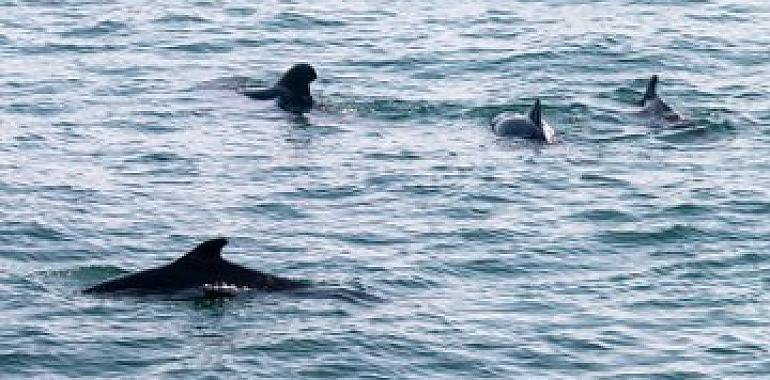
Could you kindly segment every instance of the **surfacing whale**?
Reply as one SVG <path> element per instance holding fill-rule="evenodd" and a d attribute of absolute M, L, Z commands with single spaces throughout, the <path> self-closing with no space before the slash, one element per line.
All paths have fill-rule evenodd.
<path fill-rule="evenodd" d="M 227 240 L 223 238 L 216 238 L 202 243 L 188 253 L 169 264 L 159 267 L 145 270 L 110 280 L 86 289 L 83 293 L 100 293 L 121 292 L 133 294 L 153 294 L 170 293 L 192 289 L 197 289 L 209 296 L 227 296 L 234 295 L 243 290 L 256 290 L 269 292 L 304 288 L 309 286 L 307 282 L 275 276 L 228 262 L 221 257 L 221 250 L 227 244 Z"/>
<path fill-rule="evenodd" d="M 499 136 L 512 136 L 540 141 L 551 144 L 555 142 L 555 131 L 542 117 L 542 109 L 540 99 L 536 99 L 534 104 L 527 115 L 505 112 L 498 115 L 492 120 L 491 127 L 495 134 Z"/>
<path fill-rule="evenodd" d="M 266 89 L 241 89 L 240 93 L 251 98 L 262 100 L 276 99 L 279 107 L 289 112 L 300 113 L 307 111 L 313 107 L 314 103 L 309 88 L 309 84 L 317 79 L 317 74 L 314 68 L 310 64 L 304 63 L 299 63 L 294 65 L 287 71 L 283 75 L 273 87 Z"/>
<path fill-rule="evenodd" d="M 685 119 L 664 102 L 657 93 L 657 86 L 659 79 L 657 75 L 653 75 L 648 82 L 645 94 L 639 104 L 642 107 L 641 116 L 647 118 L 651 127 L 680 127 L 687 126 L 691 123 Z"/>

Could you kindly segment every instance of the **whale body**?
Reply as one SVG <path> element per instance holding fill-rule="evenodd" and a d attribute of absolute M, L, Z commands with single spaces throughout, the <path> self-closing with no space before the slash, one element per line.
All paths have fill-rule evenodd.
<path fill-rule="evenodd" d="M 307 283 L 297 280 L 275 276 L 228 262 L 221 257 L 221 251 L 228 241 L 222 237 L 203 242 L 191 251 L 169 264 L 116 278 L 85 289 L 83 293 L 108 293 L 112 292 L 145 293 L 168 293 L 197 288 L 210 295 L 232 295 L 238 290 L 276 291 L 297 289 L 307 287 Z"/>
<path fill-rule="evenodd" d="M 307 111 L 313 107 L 314 103 L 309 88 L 309 84 L 317 79 L 317 74 L 314 68 L 310 64 L 304 63 L 299 63 L 294 65 L 288 70 L 283 75 L 273 87 L 265 89 L 240 89 L 241 94 L 254 99 L 265 100 L 276 99 L 277 105 L 281 108 L 289 112 L 300 113 Z"/>
<path fill-rule="evenodd" d="M 649 125 L 653 127 L 680 127 L 690 125 L 690 122 L 684 118 L 663 101 L 657 92 L 657 87 L 659 79 L 657 75 L 653 75 L 648 82 L 645 93 L 639 104 L 642 108 L 640 115 L 648 119 Z"/>
<path fill-rule="evenodd" d="M 491 121 L 491 127 L 495 134 L 499 136 L 512 136 L 540 141 L 551 144 L 555 142 L 555 131 L 542 117 L 542 109 L 540 99 L 536 99 L 534 104 L 530 110 L 526 115 L 505 112 L 498 115 Z"/>

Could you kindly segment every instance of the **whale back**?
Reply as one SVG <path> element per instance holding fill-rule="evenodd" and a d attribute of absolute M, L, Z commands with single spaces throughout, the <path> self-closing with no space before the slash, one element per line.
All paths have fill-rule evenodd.
<path fill-rule="evenodd" d="M 547 143 L 551 143 L 555 142 L 555 131 L 542 117 L 542 108 L 540 99 L 536 99 L 534 104 L 526 115 L 507 113 L 502 113 L 493 119 L 491 126 L 496 135 L 501 136 L 514 136 L 523 138 L 539 140 Z"/>
<path fill-rule="evenodd" d="M 285 290 L 299 288 L 306 286 L 303 282 L 271 275 L 228 262 L 221 257 L 221 251 L 228 241 L 222 237 L 204 242 L 183 256 L 169 264 L 113 279 L 84 290 L 84 293 L 99 293 L 129 291 L 133 293 L 159 293 L 172 292 L 192 288 L 205 288 L 206 286 L 224 284 L 244 288 L 268 291 Z"/>
<path fill-rule="evenodd" d="M 643 107 L 640 114 L 648 119 L 647 124 L 653 127 L 684 127 L 688 126 L 692 123 L 680 115 L 661 99 L 657 92 L 657 87 L 659 80 L 658 75 L 653 75 L 648 82 L 645 93 L 640 105 Z"/>
<path fill-rule="evenodd" d="M 520 114 L 506 113 L 502 113 L 495 118 L 492 123 L 492 128 L 495 134 L 499 136 L 512 136 L 526 138 L 532 138 L 533 135 L 537 133 L 537 126 L 531 121 L 529 117 Z"/>

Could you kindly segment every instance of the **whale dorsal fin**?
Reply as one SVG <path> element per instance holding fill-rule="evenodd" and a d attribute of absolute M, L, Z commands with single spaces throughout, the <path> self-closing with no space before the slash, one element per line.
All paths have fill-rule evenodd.
<path fill-rule="evenodd" d="M 536 99 L 534 104 L 531 109 L 528 115 L 529 119 L 536 125 L 539 127 L 542 127 L 542 116 L 541 103 L 539 98 L 537 99 Z"/>
<path fill-rule="evenodd" d="M 643 104 L 648 100 L 649 100 L 653 99 L 657 97 L 657 89 L 658 77 L 657 75 L 653 75 L 650 79 L 647 86 L 645 94 L 641 102 Z"/>
<path fill-rule="evenodd" d="M 222 260 L 221 255 L 221 250 L 227 243 L 227 239 L 223 238 L 216 238 L 214 239 L 208 240 L 200 244 L 191 251 L 177 260 L 178 261 L 186 261 L 209 262 L 219 261 Z"/>

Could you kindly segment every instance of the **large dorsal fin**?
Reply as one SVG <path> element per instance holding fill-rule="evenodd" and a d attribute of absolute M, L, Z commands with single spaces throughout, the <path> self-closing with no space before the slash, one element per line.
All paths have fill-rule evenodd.
<path fill-rule="evenodd" d="M 191 251 L 177 260 L 180 261 L 214 262 L 222 260 L 221 255 L 221 250 L 227 243 L 227 239 L 223 238 L 216 238 L 214 239 L 208 240 L 200 244 Z"/>
<path fill-rule="evenodd" d="M 539 127 L 542 127 L 542 114 L 541 103 L 539 98 L 537 98 L 528 115 L 529 119 L 536 125 Z"/>
<path fill-rule="evenodd" d="M 648 100 L 649 100 L 653 99 L 657 97 L 657 89 L 658 77 L 657 75 L 653 75 L 648 82 L 645 94 L 641 102 L 643 104 Z"/>

